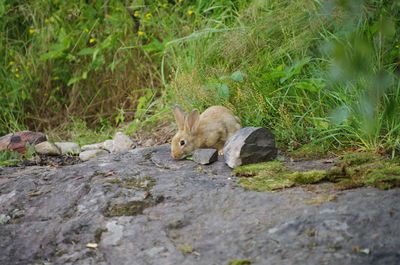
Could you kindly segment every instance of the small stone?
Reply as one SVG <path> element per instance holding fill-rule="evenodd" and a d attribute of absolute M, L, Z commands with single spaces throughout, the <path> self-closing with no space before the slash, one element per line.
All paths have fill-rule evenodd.
<path fill-rule="evenodd" d="M 192 157 L 193 161 L 197 162 L 197 163 L 205 165 L 208 164 L 212 163 L 218 160 L 218 153 L 216 149 L 199 149 L 195 150 Z"/>
<path fill-rule="evenodd" d="M 85 151 L 98 149 L 102 149 L 103 147 L 103 143 L 97 143 L 93 144 L 85 145 L 81 147 L 81 151 Z"/>
<path fill-rule="evenodd" d="M 156 143 L 156 141 L 154 139 L 150 138 L 151 139 L 147 139 L 144 143 L 143 146 L 148 147 L 154 146 Z"/>
<path fill-rule="evenodd" d="M 63 155 L 68 154 L 79 154 L 81 150 L 78 144 L 73 142 L 56 142 L 54 143 L 61 151 L 61 152 Z"/>
<path fill-rule="evenodd" d="M 114 152 L 114 140 L 107 140 L 103 142 L 103 144 L 102 148 L 110 152 Z"/>
<path fill-rule="evenodd" d="M 61 150 L 54 144 L 50 142 L 46 141 L 45 141 L 35 145 L 35 151 L 39 154 L 56 155 L 61 155 Z"/>
<path fill-rule="evenodd" d="M 233 168 L 243 165 L 268 161 L 275 159 L 277 155 L 277 150 L 275 143 L 274 135 L 267 128 L 255 127 L 245 127 L 238 131 L 228 139 L 224 146 L 223 151 L 226 164 L 230 167 Z"/>
<path fill-rule="evenodd" d="M 108 152 L 104 150 L 100 149 L 95 149 L 97 150 L 90 150 L 82 152 L 79 154 L 79 158 L 83 161 L 88 161 L 88 160 L 103 154 L 108 154 Z"/>
<path fill-rule="evenodd" d="M 10 216 L 4 214 L 0 214 L 0 225 L 3 225 L 7 223 L 11 218 Z"/>
<path fill-rule="evenodd" d="M 131 149 L 135 147 L 135 145 L 133 141 L 125 134 L 121 132 L 117 132 L 113 138 L 114 142 L 114 145 L 113 152 L 125 151 Z"/>

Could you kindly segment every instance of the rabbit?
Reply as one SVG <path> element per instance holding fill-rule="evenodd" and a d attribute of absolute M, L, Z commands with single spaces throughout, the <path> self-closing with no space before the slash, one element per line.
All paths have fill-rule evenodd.
<path fill-rule="evenodd" d="M 171 148 L 171 156 L 176 159 L 182 159 L 191 154 L 195 149 L 204 148 L 214 148 L 218 150 L 219 155 L 222 155 L 222 149 L 227 139 L 238 130 L 241 128 L 240 120 L 228 109 L 222 106 L 212 106 L 207 109 L 200 115 L 199 110 L 195 109 L 186 115 L 178 105 L 176 105 L 173 110 L 175 120 L 178 127 L 178 131 L 172 139 Z"/>

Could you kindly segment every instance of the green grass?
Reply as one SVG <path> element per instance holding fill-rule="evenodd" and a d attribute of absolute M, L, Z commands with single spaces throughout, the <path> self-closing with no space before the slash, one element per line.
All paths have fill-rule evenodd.
<path fill-rule="evenodd" d="M 222 25 L 225 31 L 208 35 L 199 39 L 188 39 L 176 49 L 184 47 L 189 52 L 176 55 L 177 64 L 175 77 L 169 85 L 172 102 L 178 102 L 186 108 L 196 107 L 203 109 L 214 104 L 224 104 L 234 109 L 245 125 L 272 127 L 281 149 L 293 150 L 305 143 L 324 144 L 331 147 L 344 146 L 355 146 L 373 150 L 383 149 L 398 152 L 399 119 L 393 115 L 397 112 L 400 89 L 398 75 L 393 71 L 399 64 L 396 58 L 399 54 L 399 18 L 394 15 L 399 13 L 399 4 L 386 4 L 376 1 L 367 1 L 360 10 L 348 11 L 345 7 L 337 6 L 333 10 L 323 13 L 321 4 L 317 1 L 252 1 L 250 5 L 242 11 L 234 23 Z M 240 73 L 244 79 L 231 78 L 236 73 Z M 366 13 L 371 7 L 375 12 Z M 346 23 L 351 18 L 352 24 Z"/>
<path fill-rule="evenodd" d="M 202 110 L 217 103 L 231 108 L 240 118 L 244 126 L 261 126 L 271 128 L 276 136 L 279 148 L 288 151 L 295 150 L 305 144 L 323 146 L 323 151 L 336 148 L 353 147 L 388 153 L 395 157 L 400 150 L 400 84 L 399 80 L 400 36 L 400 4 L 395 1 L 342 1 L 330 6 L 325 1 L 281 0 L 146 1 L 124 2 L 119 0 L 82 2 L 54 0 L 24 1 L 11 0 L 0 4 L 0 134 L 27 128 L 55 132 L 60 128 L 65 131 L 72 127 L 77 129 L 74 133 L 62 135 L 86 143 L 97 138 L 106 139 L 116 126 L 123 127 L 131 134 L 142 128 L 154 126 L 158 121 L 172 119 L 168 106 L 178 103 L 186 110 L 196 107 Z"/>

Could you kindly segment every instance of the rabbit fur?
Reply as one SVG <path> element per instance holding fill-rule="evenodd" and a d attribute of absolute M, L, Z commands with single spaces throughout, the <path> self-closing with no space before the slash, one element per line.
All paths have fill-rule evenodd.
<path fill-rule="evenodd" d="M 208 108 L 200 115 L 199 110 L 195 109 L 186 114 L 183 111 L 177 104 L 173 109 L 174 116 L 178 127 L 178 131 L 172 140 L 171 147 L 171 156 L 176 159 L 181 159 L 193 153 L 194 150 L 201 148 L 214 148 L 218 150 L 219 154 L 222 154 L 222 149 L 227 139 L 234 133 L 241 128 L 240 120 L 228 109 L 222 106 L 212 106 Z"/>

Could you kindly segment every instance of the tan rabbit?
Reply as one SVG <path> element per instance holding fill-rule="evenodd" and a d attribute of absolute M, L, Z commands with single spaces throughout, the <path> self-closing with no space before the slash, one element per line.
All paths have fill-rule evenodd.
<path fill-rule="evenodd" d="M 222 154 L 222 149 L 228 137 L 241 128 L 240 122 L 238 118 L 232 114 L 230 110 L 221 106 L 213 106 L 208 108 L 200 115 L 199 110 L 195 109 L 186 115 L 178 105 L 176 105 L 173 110 L 174 116 L 178 127 L 178 131 L 172 140 L 171 147 L 171 154 L 173 158 L 181 159 L 191 154 L 195 149 L 202 148 L 214 148 L 218 150 L 219 154 Z"/>

